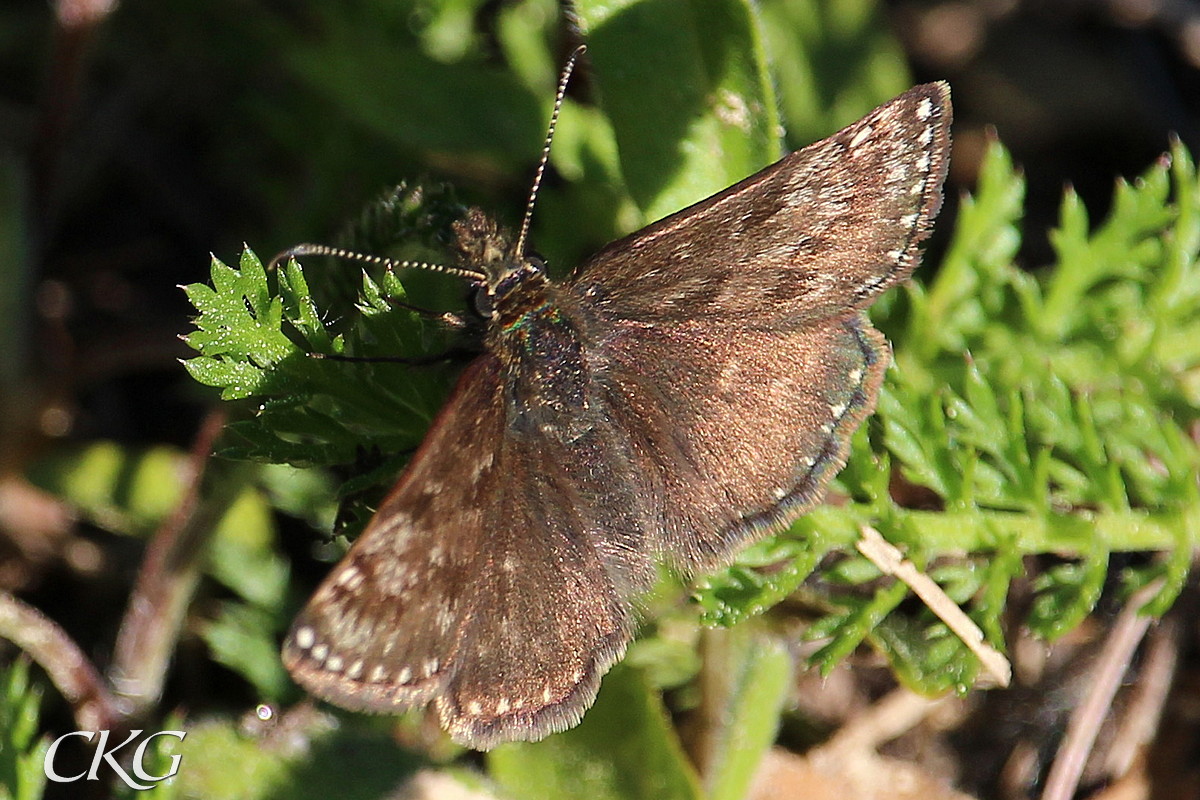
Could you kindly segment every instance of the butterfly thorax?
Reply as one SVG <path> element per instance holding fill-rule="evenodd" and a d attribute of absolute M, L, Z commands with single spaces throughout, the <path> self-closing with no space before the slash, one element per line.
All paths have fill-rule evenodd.
<path fill-rule="evenodd" d="M 492 313 L 488 326 L 485 346 L 500 360 L 508 423 L 513 430 L 537 430 L 542 435 L 572 442 L 589 427 L 584 418 L 588 406 L 587 391 L 590 381 L 578 316 L 565 306 L 563 292 L 546 278 L 544 267 L 538 260 L 526 258 L 519 266 L 503 277 L 492 295 Z"/>
<path fill-rule="evenodd" d="M 507 426 L 514 435 L 523 432 L 573 443 L 590 429 L 588 388 L 594 376 L 590 375 L 582 339 L 583 316 L 570 294 L 548 280 L 543 262 L 534 257 L 518 253 L 505 232 L 482 210 L 472 209 L 454 226 L 461 263 L 487 277 L 477 285 L 476 308 L 487 324 L 485 348 L 499 360 Z"/>
<path fill-rule="evenodd" d="M 526 432 L 572 442 L 589 430 L 587 389 L 590 380 L 581 333 L 580 311 L 563 290 L 548 281 L 544 264 L 538 258 L 516 253 L 503 231 L 483 212 L 473 209 L 455 227 L 463 263 L 487 276 L 478 286 L 475 306 L 487 323 L 485 346 L 499 360 L 507 426 L 514 433 Z"/>

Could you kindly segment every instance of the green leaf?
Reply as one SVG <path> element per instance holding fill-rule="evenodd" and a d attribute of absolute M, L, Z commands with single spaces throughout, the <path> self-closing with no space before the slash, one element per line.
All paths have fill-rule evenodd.
<path fill-rule="evenodd" d="M 758 5 L 764 36 L 788 134 L 789 147 L 796 149 L 847 125 L 912 86 L 904 50 L 885 23 L 885 8 L 872 0 L 762 0 Z"/>
<path fill-rule="evenodd" d="M 792 680 L 792 661 L 785 648 L 777 641 L 760 635 L 745 625 L 729 631 L 711 631 L 706 634 L 704 684 L 705 718 L 709 727 L 705 735 L 706 751 L 701 757 L 705 766 L 704 785 L 709 800 L 739 800 L 746 797 L 761 759 L 775 741 L 783 708 Z"/>
<path fill-rule="evenodd" d="M 335 466 L 361 463 L 363 441 L 371 441 L 381 452 L 395 454 L 415 447 L 448 388 L 454 371 L 442 365 L 416 371 L 401 364 L 330 361 L 313 358 L 309 353 L 389 357 L 421 354 L 431 343 L 416 315 L 389 302 L 404 297 L 404 289 L 393 276 L 381 275 L 382 284 L 363 275 L 364 298 L 346 332 L 337 334 L 316 301 L 301 266 L 292 260 L 279 273 L 278 296 L 273 296 L 260 260 L 246 250 L 236 271 L 214 259 L 212 270 L 214 284 L 227 292 L 218 300 L 203 291 L 189 291 L 189 297 L 200 297 L 198 331 L 186 339 L 201 355 L 184 363 L 192 375 L 205 384 L 219 386 L 225 399 L 258 399 L 258 416 L 233 422 L 221 452 L 230 457 L 289 463 L 298 466 Z M 413 215 L 412 191 L 395 196 L 392 207 L 398 214 Z"/>
<path fill-rule="evenodd" d="M 814 640 L 826 637 L 830 640 L 811 656 L 810 662 L 819 668 L 823 675 L 828 675 L 837 664 L 857 648 L 888 616 L 906 596 L 907 587 L 897 582 L 877 591 L 873 597 L 865 600 L 852 600 L 849 604 L 849 610 L 840 614 L 831 614 L 807 630 L 805 637 Z"/>
<path fill-rule="evenodd" d="M 599 2 L 584 0 L 575 5 L 601 91 L 601 103 L 615 133 L 625 183 L 643 213 L 643 223 L 657 219 L 717 192 L 777 159 L 781 153 L 774 99 L 753 6 L 745 0 L 711 0 L 677 3 Z"/>
<path fill-rule="evenodd" d="M 52 452 L 30 469 L 28 476 L 38 486 L 64 499 L 94 523 L 111 531 L 140 536 L 149 534 L 178 503 L 184 490 L 186 455 L 172 447 L 160 446 L 142 449 L 126 447 L 110 441 L 98 441 L 82 446 L 68 446 Z"/>
<path fill-rule="evenodd" d="M 399 19 L 381 20 L 382 4 L 371 4 L 358 13 L 332 9 L 323 14 L 322 38 L 309 40 L 303 49 L 290 48 L 285 53 L 287 66 L 309 87 L 321 96 L 347 124 L 358 125 L 394 147 L 409 151 L 446 152 L 483 159 L 507 169 L 535 158 L 544 133 L 543 97 L 534 95 L 512 75 L 475 58 L 444 62 L 413 46 L 404 9 L 391 10 Z M 443 59 L 451 55 L 449 31 L 442 30 L 430 43 Z M 465 54 L 472 40 L 460 37 L 455 48 Z"/>
<path fill-rule="evenodd" d="M 210 549 L 210 573 L 245 599 L 266 608 L 277 608 L 283 603 L 288 579 L 287 563 L 276 552 L 276 535 L 273 517 L 261 494 L 255 489 L 248 487 L 240 493 L 218 523 Z"/>
<path fill-rule="evenodd" d="M 44 761 L 50 745 L 49 736 L 38 736 L 42 688 L 30 680 L 30 662 L 20 657 L 0 673 L 0 795 L 13 800 L 37 800 L 42 797 L 47 778 L 44 769 Z"/>
<path fill-rule="evenodd" d="M 797 538 L 772 537 L 750 547 L 738 555 L 735 566 L 699 581 L 693 595 L 702 612 L 702 622 L 709 625 L 731 626 L 750 616 L 762 613 L 796 590 L 815 568 L 825 550 L 818 546 L 805 546 L 801 543 L 806 532 L 817 534 L 812 521 L 808 518 L 797 521 L 792 529 Z"/>
<path fill-rule="evenodd" d="M 590 800 L 699 800 L 702 796 L 698 777 L 688 761 L 658 694 L 650 689 L 638 671 L 619 665 L 605 677 L 599 696 L 579 726 L 535 744 L 505 744 L 487 754 L 488 769 L 495 780 L 511 796 Z"/>
<path fill-rule="evenodd" d="M 1074 629 L 1093 609 L 1100 596 L 1107 574 L 1108 558 L 1098 544 L 1093 554 L 1081 562 L 1062 564 L 1045 572 L 1034 585 L 1037 592 L 1032 611 L 1027 623 L 1034 632 L 1050 640 L 1058 638 Z"/>
<path fill-rule="evenodd" d="M 981 166 L 976 191 L 962 199 L 948 248 L 931 286 L 923 292 L 919 283 L 912 290 L 914 309 L 905 338 L 898 343 L 897 361 L 906 370 L 917 366 L 909 362 L 908 353 L 917 352 L 923 362 L 928 363 L 940 351 L 958 354 L 973 346 L 973 340 L 998 316 L 1006 313 L 1011 299 L 1005 296 L 1007 287 L 1020 280 L 1012 265 L 1021 240 L 1018 224 L 1023 212 L 1025 180 L 1015 168 L 1007 151 L 996 142 L 986 150 Z"/>
<path fill-rule="evenodd" d="M 292 683 L 280 661 L 278 651 L 278 636 L 286 624 L 277 612 L 273 615 L 259 607 L 240 603 L 222 603 L 215 619 L 203 624 L 200 630 L 201 636 L 211 651 L 213 659 L 240 674 L 253 686 L 258 696 L 267 701 L 279 701 L 292 691 Z"/>
<path fill-rule="evenodd" d="M 249 736 L 235 720 L 208 719 L 192 726 L 180 749 L 183 755 L 178 779 L 182 796 L 219 800 L 253 800 L 284 797 L 300 800 L 314 800 L 335 797 L 345 800 L 378 800 L 415 773 L 420 765 L 416 757 L 397 747 L 385 728 L 352 719 L 336 721 L 309 708 L 287 712 L 299 718 L 278 720 L 279 729 Z M 284 732 L 304 730 L 303 735 Z"/>

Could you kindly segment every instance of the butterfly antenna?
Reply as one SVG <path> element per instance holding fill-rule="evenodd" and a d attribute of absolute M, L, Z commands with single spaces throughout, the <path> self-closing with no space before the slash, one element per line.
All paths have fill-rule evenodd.
<path fill-rule="evenodd" d="M 515 251 L 517 255 L 523 257 L 535 202 L 548 161 L 552 141 L 570 77 L 578 59 L 586 50 L 586 45 L 581 45 L 575 49 L 566 62 L 560 77 L 548 130 L 529 196 Z"/>
<path fill-rule="evenodd" d="M 278 254 L 269 262 L 268 269 L 273 270 L 281 262 L 294 257 L 308 255 L 329 256 L 347 260 L 379 265 L 389 269 L 414 268 L 427 270 L 464 278 L 479 283 L 486 281 L 486 275 L 481 272 L 427 262 L 403 261 L 381 256 L 367 254 L 350 250 L 318 244 L 304 243 L 292 247 Z"/>

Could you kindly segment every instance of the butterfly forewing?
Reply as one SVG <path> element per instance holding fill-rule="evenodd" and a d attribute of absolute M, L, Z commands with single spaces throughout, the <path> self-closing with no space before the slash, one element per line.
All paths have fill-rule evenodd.
<path fill-rule="evenodd" d="M 297 680 L 315 694 L 350 708 L 379 711 L 427 702 L 444 688 L 450 667 L 450 649 L 475 597 L 471 594 L 484 555 L 472 533 L 483 529 L 489 490 L 496 480 L 495 452 L 477 444 L 493 440 L 502 433 L 502 410 L 493 397 L 497 388 L 495 359 L 481 359 L 465 372 L 456 393 L 440 413 L 445 425 L 435 424 L 404 475 L 342 561 L 329 574 L 295 622 L 284 646 L 284 662 Z M 471 406 L 473 414 L 454 414 L 458 406 Z"/>
<path fill-rule="evenodd" d="M 575 477 L 579 466 L 559 440 L 538 435 L 506 438 L 499 463 L 504 484 L 491 508 L 498 516 L 485 527 L 483 546 L 488 555 L 470 590 L 476 598 L 475 613 L 466 621 L 454 650 L 453 678 L 435 705 L 444 724 L 455 739 L 483 749 L 513 738 L 534 740 L 576 724 L 595 697 L 601 675 L 622 655 L 632 634 L 629 605 L 615 587 L 597 540 L 604 529 L 596 520 L 609 509 L 603 495 L 583 490 Z"/>
<path fill-rule="evenodd" d="M 837 134 L 793 153 L 729 189 L 605 247 L 580 269 L 574 286 L 602 312 L 622 318 L 653 322 L 696 318 L 739 321 L 757 327 L 804 323 L 863 307 L 882 291 L 910 274 L 918 261 L 917 244 L 924 239 L 938 210 L 949 153 L 950 103 L 946 83 L 917 86 Z"/>
<path fill-rule="evenodd" d="M 318 696 L 358 710 L 396 711 L 433 701 L 443 723 L 457 741 L 483 750 L 503 740 L 538 739 L 576 723 L 594 698 L 601 674 L 622 654 L 631 634 L 628 606 L 618 594 L 596 537 L 606 529 L 594 519 L 618 497 L 616 484 L 575 478 L 588 445 L 567 448 L 557 439 L 537 431 L 511 435 L 506 431 L 505 406 L 497 394 L 501 385 L 497 360 L 487 355 L 472 365 L 400 482 L 340 564 L 331 572 L 294 624 L 284 648 L 285 663 L 299 682 Z M 617 579 L 628 585 L 631 573 L 646 571 L 649 561 L 642 556 L 643 566 L 619 565 Z"/>
<path fill-rule="evenodd" d="M 595 697 L 600 677 L 621 656 L 632 634 L 633 598 L 649 586 L 660 558 L 689 573 L 728 563 L 740 546 L 811 508 L 846 458 L 849 436 L 873 408 L 888 358 L 887 344 L 861 312 L 875 296 L 910 273 L 939 203 L 949 147 L 950 97 L 944 83 L 914 88 L 833 137 L 802 149 L 728 190 L 606 248 L 561 287 L 548 284 L 531 262 L 472 267 L 489 274 L 487 353 L 470 366 L 393 492 L 296 621 L 283 650 L 286 665 L 296 679 L 316 695 L 357 710 L 390 711 L 431 703 L 455 740 L 480 749 L 508 740 L 533 740 L 575 724 Z M 475 211 L 473 229 L 496 232 Z M 504 248 L 490 245 L 462 251 L 495 254 Z"/>

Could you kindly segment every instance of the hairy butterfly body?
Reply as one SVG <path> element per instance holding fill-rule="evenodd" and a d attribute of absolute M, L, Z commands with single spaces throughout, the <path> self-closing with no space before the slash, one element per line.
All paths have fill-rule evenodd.
<path fill-rule="evenodd" d="M 601 676 L 620 658 L 633 634 L 631 599 L 648 587 L 660 560 L 689 575 L 728 563 L 741 547 L 796 518 L 819 500 L 828 482 L 845 462 L 849 436 L 872 410 L 890 353 L 863 311 L 880 293 L 910 275 L 940 204 L 949 148 L 950 90 L 941 83 L 915 87 L 832 137 L 806 147 L 724 191 L 606 247 L 563 283 L 549 282 L 541 263 L 523 253 L 524 232 L 514 245 L 481 213 L 473 210 L 456 227 L 465 266 L 479 275 L 480 310 L 487 317 L 486 352 L 469 366 L 401 478 L 366 529 L 297 617 L 284 648 L 284 662 L 297 681 L 316 695 L 351 709 L 390 712 L 431 703 L 454 740 L 482 750 L 509 740 L 535 740 L 576 724 L 595 698 Z"/>

